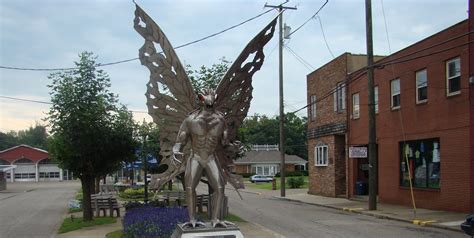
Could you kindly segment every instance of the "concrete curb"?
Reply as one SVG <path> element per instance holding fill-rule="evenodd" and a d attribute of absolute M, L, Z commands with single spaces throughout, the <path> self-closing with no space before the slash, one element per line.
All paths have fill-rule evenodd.
<path fill-rule="evenodd" d="M 285 198 L 280 197 L 276 196 L 273 196 L 273 198 L 289 201 L 302 203 L 305 204 L 323 207 L 342 211 L 354 213 L 371 216 L 374 217 L 381 219 L 394 220 L 411 224 L 413 224 L 413 221 L 411 220 L 395 217 L 387 215 L 380 214 L 376 214 L 363 210 L 353 210 L 349 209 L 349 210 L 339 207 L 330 205 L 320 204 L 305 202 L 300 200 Z M 464 233 L 461 229 L 457 229 L 453 227 L 445 226 L 434 223 L 428 223 L 424 225 L 417 225 L 420 226 L 431 227 L 448 230 L 452 231 L 456 231 L 464 234 Z"/>

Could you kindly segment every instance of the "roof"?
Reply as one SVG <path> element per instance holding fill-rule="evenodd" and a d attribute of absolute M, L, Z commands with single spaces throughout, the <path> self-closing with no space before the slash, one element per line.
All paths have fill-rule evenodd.
<path fill-rule="evenodd" d="M 35 150 L 40 152 L 47 153 L 48 153 L 47 151 L 34 147 L 23 144 L 16 146 L 6 149 L 2 151 L 0 151 L 0 155 L 1 154 L 8 151 L 16 149 L 20 147 L 24 147 Z"/>
<path fill-rule="evenodd" d="M 269 163 L 280 163 L 280 152 L 278 151 L 250 151 L 246 152 L 245 157 L 234 161 L 234 164 L 246 164 Z M 307 161 L 295 155 L 290 155 L 286 154 L 285 157 L 285 164 L 305 164 Z"/>

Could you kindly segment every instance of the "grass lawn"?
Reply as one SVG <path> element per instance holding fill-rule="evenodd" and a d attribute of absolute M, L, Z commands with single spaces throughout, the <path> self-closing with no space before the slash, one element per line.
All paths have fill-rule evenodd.
<path fill-rule="evenodd" d="M 83 211 L 82 208 L 69 208 L 68 214 L 69 213 L 82 212 Z"/>
<path fill-rule="evenodd" d="M 271 190 L 272 188 L 272 182 L 260 182 L 258 183 L 247 183 L 244 185 L 250 188 L 263 189 Z M 308 182 L 308 176 L 303 176 L 304 180 L 304 185 L 299 188 L 307 188 L 309 187 Z M 280 188 L 280 178 L 276 178 L 276 190 L 279 190 Z M 286 185 L 286 189 L 290 189 L 290 188 L 287 183 Z M 288 182 L 288 179 L 291 177 L 286 177 L 286 182 Z"/>
<path fill-rule="evenodd" d="M 106 233 L 106 238 L 122 238 L 123 236 L 123 230 L 119 230 L 111 232 L 107 234 Z"/>
<path fill-rule="evenodd" d="M 72 220 L 70 219 L 72 218 L 65 218 L 60 228 L 59 229 L 58 234 L 64 233 L 80 229 L 86 227 L 115 223 L 117 218 L 113 217 L 97 217 L 90 221 L 84 222 L 82 218 L 76 218 Z"/>

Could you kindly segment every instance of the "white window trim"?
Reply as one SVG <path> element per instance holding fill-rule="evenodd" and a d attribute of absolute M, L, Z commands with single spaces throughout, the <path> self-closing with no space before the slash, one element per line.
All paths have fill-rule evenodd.
<path fill-rule="evenodd" d="M 394 79 L 390 81 L 390 85 L 391 99 L 390 98 L 391 102 L 391 109 L 394 110 L 399 109 L 401 106 L 401 83 L 399 78 L 395 79 Z M 399 89 L 399 90 L 398 94 L 394 94 L 392 89 L 392 82 L 395 82 L 393 81 L 398 81 Z M 393 98 L 393 97 L 397 95 L 400 95 L 400 105 L 396 106 L 393 106 L 394 103 Z"/>
<path fill-rule="evenodd" d="M 359 93 L 355 93 L 353 94 L 352 95 L 352 119 L 356 119 L 360 118 L 360 98 Z M 355 110 L 356 108 L 355 101 L 354 99 L 357 94 L 358 101 L 357 108 L 357 110 Z"/>
<path fill-rule="evenodd" d="M 315 166 L 318 167 L 327 167 L 328 165 L 329 158 L 328 155 L 328 146 L 326 145 L 320 145 L 315 147 L 314 152 Z M 324 158 L 323 154 L 324 152 L 326 153 Z"/>
<path fill-rule="evenodd" d="M 337 112 L 341 112 L 345 111 L 346 107 L 345 99 L 346 97 L 345 83 L 343 82 L 339 82 L 336 86 L 333 94 L 334 104 L 334 111 Z"/>
<path fill-rule="evenodd" d="M 378 114 L 379 110 L 379 92 L 378 88 L 379 89 L 378 85 L 374 87 L 374 103 L 375 113 Z"/>
<path fill-rule="evenodd" d="M 426 87 L 428 90 L 428 80 L 427 69 L 422 69 L 424 70 L 420 70 L 415 73 L 415 84 L 416 91 L 416 103 L 419 104 L 426 103 L 428 100 L 428 96 L 427 98 L 423 100 L 419 100 L 419 96 L 418 89 L 421 88 L 423 88 L 419 85 L 418 80 L 418 74 L 422 72 L 425 72 L 426 78 L 426 86 L 423 87 Z"/>
<path fill-rule="evenodd" d="M 316 95 L 311 95 L 310 98 L 310 119 L 311 121 L 315 121 L 317 117 L 317 102 L 316 102 L 317 100 Z"/>
<path fill-rule="evenodd" d="M 461 77 L 461 72 L 458 73 L 460 74 L 452 77 L 449 77 L 449 66 L 448 68 L 449 63 L 456 61 L 459 61 L 459 64 L 461 64 L 460 59 L 460 57 L 456 57 L 456 58 L 449 60 L 446 63 L 446 90 L 447 96 L 451 96 L 460 94 L 461 93 L 461 89 L 457 91 L 449 93 L 449 80 L 457 77 Z M 460 66 L 461 68 L 461 65 Z"/>

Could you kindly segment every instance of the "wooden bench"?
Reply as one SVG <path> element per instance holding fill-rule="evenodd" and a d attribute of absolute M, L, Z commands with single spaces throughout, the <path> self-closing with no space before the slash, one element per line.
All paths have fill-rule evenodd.
<path fill-rule="evenodd" d="M 109 210 L 109 216 L 113 218 L 113 211 L 115 210 L 118 218 L 119 216 L 120 218 L 120 207 L 118 203 L 116 198 L 111 196 L 103 196 L 95 194 L 91 196 L 91 205 L 94 210 L 95 210 L 97 218 L 98 217 L 100 216 L 100 211 L 103 211 L 103 216 L 106 216 L 106 210 Z"/>
<path fill-rule="evenodd" d="M 209 211 L 209 195 L 205 194 L 200 194 L 202 195 L 197 195 L 196 200 L 197 198 L 196 204 L 198 212 L 202 213 L 203 212 L 203 208 L 204 206 L 206 207 L 206 211 Z"/>
<path fill-rule="evenodd" d="M 158 200 L 162 200 L 163 201 L 169 206 L 171 202 L 172 201 L 173 201 L 180 206 L 181 206 L 181 201 L 186 199 L 186 196 L 184 191 L 163 191 L 161 195 L 158 195 Z"/>

